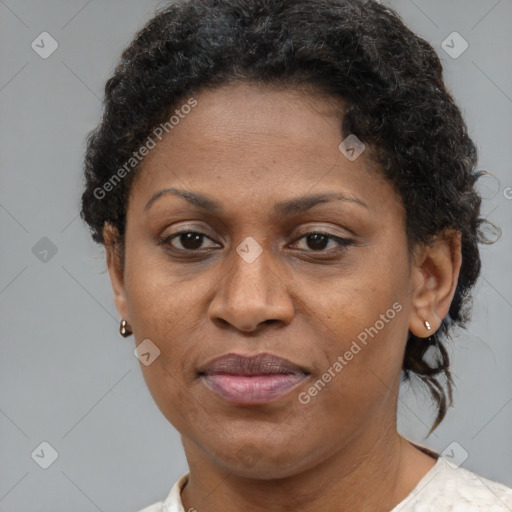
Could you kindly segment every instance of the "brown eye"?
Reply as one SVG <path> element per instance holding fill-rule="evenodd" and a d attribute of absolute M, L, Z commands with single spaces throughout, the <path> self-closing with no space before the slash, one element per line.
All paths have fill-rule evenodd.
<path fill-rule="evenodd" d="M 332 240 L 326 235 L 318 233 L 314 233 L 306 236 L 307 243 L 308 247 L 314 250 L 320 250 L 325 249 L 326 245 Z"/>
<path fill-rule="evenodd" d="M 330 242 L 333 242 L 335 246 L 334 249 L 338 248 L 345 248 L 353 243 L 351 240 L 343 238 L 324 232 L 314 231 L 303 235 L 297 240 L 296 240 L 295 244 L 302 240 L 306 240 L 306 246 L 311 250 L 308 252 L 331 252 L 324 250 Z"/>
<path fill-rule="evenodd" d="M 159 242 L 160 244 L 165 245 L 169 245 L 173 248 L 182 251 L 195 251 L 200 249 L 205 239 L 211 240 L 206 234 L 198 232 L 190 231 L 183 231 L 174 234 L 166 238 Z M 180 247 L 176 245 L 182 245 Z"/>

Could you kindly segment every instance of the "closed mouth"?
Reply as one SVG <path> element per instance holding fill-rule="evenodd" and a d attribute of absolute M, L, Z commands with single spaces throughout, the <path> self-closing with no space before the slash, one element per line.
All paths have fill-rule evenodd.
<path fill-rule="evenodd" d="M 199 370 L 198 375 L 200 379 L 208 388 L 227 401 L 240 405 L 251 405 L 267 403 L 277 399 L 300 385 L 309 373 L 306 369 L 274 354 L 263 353 L 251 356 L 247 356 L 231 353 L 215 359 Z"/>

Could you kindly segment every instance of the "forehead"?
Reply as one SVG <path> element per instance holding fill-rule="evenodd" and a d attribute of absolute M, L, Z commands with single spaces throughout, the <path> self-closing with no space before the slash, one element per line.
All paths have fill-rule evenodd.
<path fill-rule="evenodd" d="M 204 90 L 192 98 L 198 103 L 185 113 L 142 162 L 134 188 L 147 198 L 162 188 L 178 185 L 182 188 L 215 192 L 221 201 L 235 201 L 235 191 L 240 200 L 260 198 L 266 199 L 278 191 L 281 198 L 314 192 L 341 191 L 353 196 L 377 194 L 385 195 L 382 185 L 386 181 L 364 153 L 354 161 L 349 161 L 340 151 L 338 146 L 344 139 L 341 126 L 345 105 L 342 99 L 317 92 L 313 89 L 297 89 L 241 83 Z M 185 98 L 181 104 L 185 104 L 190 98 Z"/>
<path fill-rule="evenodd" d="M 310 87 L 302 89 L 263 85 L 242 82 L 211 89 L 205 89 L 193 97 L 197 105 L 181 118 L 174 117 L 176 124 L 165 135 L 159 149 L 164 149 L 165 141 L 174 146 L 193 145 L 199 148 L 207 145 L 212 150 L 212 145 L 220 147 L 231 145 L 230 149 L 232 153 L 238 148 L 242 152 L 265 144 L 268 149 L 292 144 L 299 145 L 303 144 L 304 151 L 314 150 L 318 153 L 326 150 L 328 146 L 341 140 L 341 122 L 345 108 L 343 99 L 319 93 Z M 186 97 L 175 108 L 177 114 L 187 101 Z M 151 155 L 159 154 L 158 150 Z"/>

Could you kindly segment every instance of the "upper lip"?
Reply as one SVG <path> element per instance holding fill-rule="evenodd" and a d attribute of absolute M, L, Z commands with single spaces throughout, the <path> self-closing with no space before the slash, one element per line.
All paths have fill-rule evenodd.
<path fill-rule="evenodd" d="M 214 359 L 199 369 L 199 374 L 203 375 L 214 374 L 224 374 L 248 376 L 261 375 L 284 374 L 308 374 L 309 372 L 304 368 L 295 364 L 288 360 L 270 353 L 262 353 L 250 356 L 246 356 L 234 353 L 229 353 Z"/>

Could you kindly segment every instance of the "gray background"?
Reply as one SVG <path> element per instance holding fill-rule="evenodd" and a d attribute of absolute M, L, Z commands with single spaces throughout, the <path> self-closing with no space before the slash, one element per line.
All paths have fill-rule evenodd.
<path fill-rule="evenodd" d="M 118 315 L 114 307 L 102 248 L 94 245 L 78 215 L 85 136 L 100 119 L 102 90 L 124 45 L 162 3 L 149 0 L 56 0 L 46 1 L 0 0 L 0 217 L 1 227 L 0 262 L 1 353 L 0 368 L 0 511 L 134 511 L 165 498 L 173 482 L 187 469 L 178 434 L 159 412 L 147 390 L 133 349 L 133 337 L 125 341 L 118 334 Z M 504 229 L 500 242 L 482 249 L 484 269 L 475 293 L 474 318 L 467 332 L 462 332 L 451 350 L 456 383 L 455 406 L 432 436 L 424 440 L 434 413 L 424 392 L 402 389 L 398 424 L 402 433 L 441 452 L 448 447 L 464 467 L 512 486 L 512 283 L 510 267 L 512 248 L 512 185 L 512 89 L 510 68 L 512 1 L 397 0 L 390 2 L 410 27 L 432 43 L 442 58 L 447 83 L 462 109 L 480 153 L 479 167 L 494 174 L 481 182 L 485 215 Z M 44 30 L 50 33 L 60 45 L 51 56 L 43 60 L 30 45 Z M 455 30 L 470 44 L 458 58 L 449 57 L 440 44 Z M 45 440 L 58 452 L 58 458 L 46 471 L 30 455 Z M 448 42 L 458 51 L 461 41 Z"/>

